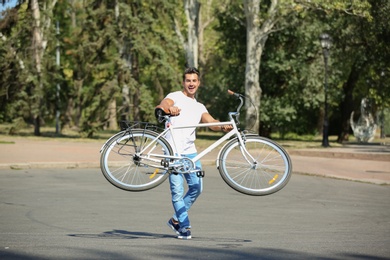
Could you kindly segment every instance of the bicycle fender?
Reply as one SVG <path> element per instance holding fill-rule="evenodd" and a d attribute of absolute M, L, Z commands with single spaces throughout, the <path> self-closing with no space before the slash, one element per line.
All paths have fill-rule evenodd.
<path fill-rule="evenodd" d="M 102 152 L 109 142 L 118 135 L 121 134 L 123 134 L 125 131 L 126 130 L 122 131 L 112 136 L 104 143 L 100 149 L 100 153 L 102 153 Z"/>

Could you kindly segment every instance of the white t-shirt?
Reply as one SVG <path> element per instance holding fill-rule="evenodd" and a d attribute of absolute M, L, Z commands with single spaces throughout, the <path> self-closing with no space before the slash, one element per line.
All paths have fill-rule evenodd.
<path fill-rule="evenodd" d="M 177 126 L 194 125 L 200 123 L 201 119 L 203 113 L 208 113 L 206 107 L 202 104 L 191 98 L 186 96 L 182 91 L 177 91 L 169 94 L 165 97 L 174 101 L 174 106 L 181 108 L 180 115 L 171 117 L 172 126 Z M 172 147 L 176 147 L 178 154 L 189 154 L 197 152 L 194 142 L 196 138 L 195 132 L 196 128 L 187 128 L 183 129 L 175 129 L 173 133 L 174 137 L 174 142 L 168 131 L 168 133 L 166 137 L 172 146 Z"/>

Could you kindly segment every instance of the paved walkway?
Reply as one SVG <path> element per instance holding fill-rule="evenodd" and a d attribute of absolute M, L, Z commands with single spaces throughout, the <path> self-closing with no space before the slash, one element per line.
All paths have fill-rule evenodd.
<path fill-rule="evenodd" d="M 294 173 L 309 174 L 371 183 L 380 184 L 390 184 L 390 146 L 377 144 L 357 145 L 347 145 L 337 148 L 299 149 L 287 149 L 292 159 Z M 104 141 L 100 140 L 83 141 L 72 139 L 61 140 L 48 138 L 46 139 L 38 138 L 40 139 L 6 136 L 0 136 L 0 169 L 59 168 L 99 168 L 99 163 L 100 155 L 99 151 Z M 214 164 L 217 153 L 214 152 L 207 155 L 202 164 Z"/>

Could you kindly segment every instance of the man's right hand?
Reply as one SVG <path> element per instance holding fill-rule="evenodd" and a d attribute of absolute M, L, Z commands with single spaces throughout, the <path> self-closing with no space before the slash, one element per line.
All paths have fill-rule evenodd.
<path fill-rule="evenodd" d="M 171 106 L 173 107 L 169 107 L 168 109 L 171 115 L 174 116 L 178 116 L 180 113 L 181 109 L 175 106 Z"/>
<path fill-rule="evenodd" d="M 178 116 L 180 113 L 181 109 L 175 106 L 172 105 L 174 105 L 174 101 L 168 98 L 166 98 L 161 101 L 161 103 L 154 109 L 160 109 L 164 111 L 164 113 L 173 116 Z"/>

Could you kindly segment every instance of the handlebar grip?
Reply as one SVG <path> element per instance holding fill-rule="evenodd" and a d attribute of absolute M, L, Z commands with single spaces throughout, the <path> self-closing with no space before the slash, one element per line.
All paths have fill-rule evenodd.
<path fill-rule="evenodd" d="M 242 95 L 241 94 L 236 93 L 230 90 L 228 90 L 228 94 L 231 95 L 233 95 L 238 98 Z"/>
<path fill-rule="evenodd" d="M 156 108 L 155 111 L 155 115 L 156 119 L 159 119 L 163 114 L 163 110 L 159 108 Z"/>
<path fill-rule="evenodd" d="M 155 109 L 155 116 L 157 120 L 161 123 L 164 121 L 164 116 L 169 115 L 171 115 L 165 111 L 162 107 L 158 106 Z"/>

